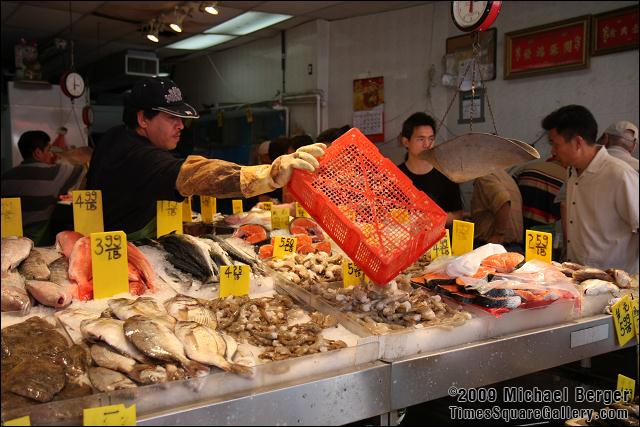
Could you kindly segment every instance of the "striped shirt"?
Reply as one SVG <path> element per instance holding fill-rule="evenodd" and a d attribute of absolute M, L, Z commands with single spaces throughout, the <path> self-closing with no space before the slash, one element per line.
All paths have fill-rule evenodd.
<path fill-rule="evenodd" d="M 516 180 L 522 196 L 523 204 L 523 214 L 525 228 L 538 225 L 552 224 L 560 219 L 560 205 L 554 200 L 560 191 L 562 186 L 566 180 L 566 169 L 562 167 L 559 163 L 552 161 L 535 160 L 526 164 L 514 173 L 514 177 Z"/>
<path fill-rule="evenodd" d="M 22 220 L 24 226 L 49 219 L 53 212 L 59 195 L 66 194 L 69 190 L 78 186 L 83 176 L 83 167 L 66 164 L 47 164 L 33 160 L 28 160 L 2 174 L 2 197 L 17 197 L 21 198 Z"/>

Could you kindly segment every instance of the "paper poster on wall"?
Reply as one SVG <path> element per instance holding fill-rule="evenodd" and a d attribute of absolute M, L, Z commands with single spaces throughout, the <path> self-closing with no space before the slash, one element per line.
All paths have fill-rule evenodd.
<path fill-rule="evenodd" d="M 384 77 L 376 77 L 354 80 L 353 89 L 353 127 L 357 128 L 373 142 L 384 142 Z"/>

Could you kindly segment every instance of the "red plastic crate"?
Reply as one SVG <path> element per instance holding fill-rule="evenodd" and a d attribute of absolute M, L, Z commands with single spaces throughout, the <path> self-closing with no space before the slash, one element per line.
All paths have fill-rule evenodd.
<path fill-rule="evenodd" d="M 293 196 L 334 240 L 345 253 L 377 284 L 386 284 L 404 269 L 412 264 L 445 234 L 446 213 L 424 193 L 415 188 L 412 182 L 357 129 L 353 128 L 332 143 L 320 160 L 320 166 L 314 174 L 296 169 L 287 187 Z"/>

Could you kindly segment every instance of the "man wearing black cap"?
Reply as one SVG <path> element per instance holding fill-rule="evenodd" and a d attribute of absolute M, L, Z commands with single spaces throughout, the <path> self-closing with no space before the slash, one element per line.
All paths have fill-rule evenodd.
<path fill-rule="evenodd" d="M 105 230 L 124 230 L 130 240 L 156 236 L 156 201 L 161 200 L 181 201 L 186 197 L 196 194 L 213 196 L 221 198 L 238 197 L 249 197 L 272 191 L 287 184 L 294 169 L 313 171 L 320 165 L 316 159 L 324 154 L 325 144 L 315 144 L 303 147 L 294 153 L 278 157 L 271 165 L 243 166 L 221 160 L 205 158 L 201 156 L 188 156 L 186 160 L 175 158 L 169 151 L 177 146 L 185 118 L 196 119 L 200 116 L 193 107 L 183 101 L 181 91 L 172 80 L 161 78 L 147 78 L 136 83 L 126 100 L 123 115 L 124 126 L 118 126 L 108 131 L 102 138 L 92 157 L 87 179 L 87 189 L 102 190 Z"/>

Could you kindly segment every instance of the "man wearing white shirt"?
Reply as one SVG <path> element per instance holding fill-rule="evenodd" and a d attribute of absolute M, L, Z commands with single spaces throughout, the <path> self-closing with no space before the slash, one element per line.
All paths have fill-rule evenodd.
<path fill-rule="evenodd" d="M 585 107 L 577 105 L 569 105 L 556 110 L 543 119 L 542 126 L 547 131 L 553 154 L 564 166 L 569 167 L 566 188 L 566 198 L 567 260 L 573 262 L 601 268 L 621 268 L 632 274 L 639 273 L 639 249 L 638 230 L 639 226 L 638 173 L 625 162 L 610 155 L 605 147 L 596 144 L 597 124 L 592 114 Z"/>
<path fill-rule="evenodd" d="M 632 154 L 638 141 L 638 128 L 632 123 L 628 121 L 619 121 L 610 125 L 604 132 L 598 142 L 598 144 L 604 145 L 611 156 L 621 159 L 627 163 L 638 173 L 639 168 L 639 160 L 631 155 Z"/>

